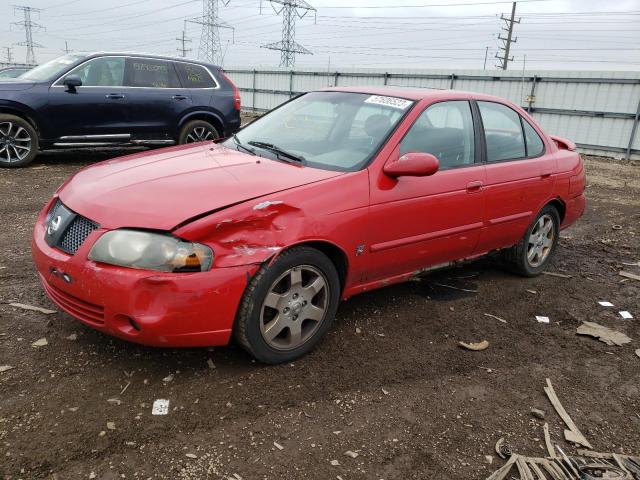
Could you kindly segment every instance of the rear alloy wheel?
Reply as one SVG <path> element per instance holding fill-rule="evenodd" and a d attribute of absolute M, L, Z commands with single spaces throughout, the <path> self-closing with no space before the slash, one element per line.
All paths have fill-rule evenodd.
<path fill-rule="evenodd" d="M 325 334 L 333 321 L 338 304 L 340 283 L 336 269 L 330 259 L 317 250 L 306 247 L 296 247 L 283 253 L 270 265 L 265 264 L 254 277 L 248 286 L 239 309 L 234 332 L 237 340 L 250 353 L 259 360 L 266 363 L 274 364 L 293 360 L 309 352 Z"/>
<path fill-rule="evenodd" d="M 19 117 L 11 115 L 0 115 L 0 166 L 5 167 L 23 167 L 30 163 L 36 155 L 38 150 L 38 138 L 34 128 L 26 121 Z"/>
<path fill-rule="evenodd" d="M 503 256 L 515 272 L 528 277 L 539 275 L 546 268 L 554 253 L 558 243 L 560 219 L 557 209 L 551 205 L 547 205 L 541 211 L 527 230 L 523 238 L 519 244 L 504 252 Z"/>
<path fill-rule="evenodd" d="M 195 120 L 185 124 L 180 133 L 179 138 L 179 144 L 185 144 L 217 140 L 220 136 L 220 135 L 214 126 L 205 121 L 199 120 Z"/>

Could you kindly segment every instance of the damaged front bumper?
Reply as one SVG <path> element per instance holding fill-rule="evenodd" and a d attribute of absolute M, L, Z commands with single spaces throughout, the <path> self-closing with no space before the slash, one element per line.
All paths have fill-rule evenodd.
<path fill-rule="evenodd" d="M 167 273 L 139 270 L 96 263 L 87 258 L 89 250 L 104 230 L 95 230 L 73 256 L 46 245 L 43 218 L 38 218 L 32 242 L 32 254 L 40 279 L 47 294 L 60 308 L 88 326 L 114 336 L 137 343 L 153 346 L 176 347 L 214 346 L 227 344 L 230 338 L 237 309 L 248 280 L 257 270 L 257 265 L 245 265 L 194 273 Z"/>

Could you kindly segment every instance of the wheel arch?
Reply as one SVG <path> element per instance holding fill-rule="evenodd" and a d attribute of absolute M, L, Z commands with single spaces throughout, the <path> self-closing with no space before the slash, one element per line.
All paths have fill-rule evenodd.
<path fill-rule="evenodd" d="M 183 116 L 178 124 L 178 133 L 182 129 L 187 122 L 195 120 L 201 120 L 206 121 L 212 124 L 216 129 L 222 138 L 225 134 L 224 122 L 221 117 L 215 112 L 202 110 L 196 111 L 190 112 Z"/>
<path fill-rule="evenodd" d="M 566 205 L 564 201 L 559 197 L 557 197 L 547 202 L 542 208 L 546 207 L 547 206 L 551 206 L 555 207 L 558 212 L 560 219 L 560 221 L 561 225 L 564 220 L 566 213 Z"/>
<path fill-rule="evenodd" d="M 309 240 L 307 241 L 303 241 L 288 246 L 267 260 L 266 263 L 271 263 L 282 253 L 297 247 L 308 247 L 316 249 L 327 256 L 335 266 L 340 280 L 340 292 L 344 290 L 346 283 L 349 266 L 348 257 L 342 248 L 331 242 L 324 240 Z"/>
<path fill-rule="evenodd" d="M 38 135 L 42 134 L 41 133 L 38 124 L 35 120 L 34 116 L 24 109 L 23 109 L 18 106 L 12 105 L 0 104 L 0 114 L 6 114 L 15 116 L 21 118 L 29 123 L 35 130 Z"/>

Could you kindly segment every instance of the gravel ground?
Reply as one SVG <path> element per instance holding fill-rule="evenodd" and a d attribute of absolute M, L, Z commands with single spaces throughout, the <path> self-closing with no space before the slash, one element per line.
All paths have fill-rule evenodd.
<path fill-rule="evenodd" d="M 639 453 L 640 447 L 640 359 L 633 352 L 640 347 L 640 282 L 618 276 L 621 268 L 640 275 L 640 266 L 623 266 L 623 262 L 640 262 L 640 168 L 603 159 L 588 158 L 588 211 L 580 222 L 564 232 L 551 270 L 572 276 L 568 279 L 546 275 L 527 280 L 508 274 L 490 259 L 408 283 L 357 296 L 341 304 L 333 330 L 314 352 L 292 364 L 270 367 L 257 364 L 237 346 L 211 349 L 154 349 L 129 344 L 93 331 L 61 312 L 50 315 L 18 309 L 7 304 L 18 302 L 54 309 L 38 283 L 28 250 L 35 214 L 65 178 L 84 165 L 116 155 L 112 152 L 59 152 L 41 156 L 29 169 L 0 171 L 0 362 L 15 368 L 0 373 L 0 476 L 5 479 L 157 478 L 176 479 L 481 479 L 503 464 L 497 457 L 490 466 L 485 455 L 494 455 L 494 442 L 504 436 L 517 454 L 544 455 L 542 422 L 530 414 L 531 408 L 545 409 L 552 437 L 568 453 L 576 450 L 562 439 L 563 424 L 542 392 L 549 377 L 566 409 L 597 451 Z M 633 342 L 618 348 L 574 333 L 583 320 L 594 321 L 628 334 Z M 487 339 L 491 346 L 480 353 L 458 348 L 458 340 L 475 342 Z M 170 400 L 167 416 L 151 416 L 155 399 Z M 636 319 L 622 321 L 617 310 L 629 310 Z M 549 316 L 551 324 L 537 323 L 535 315 Z M 599 307 L 598 300 L 612 301 L 616 308 Z M 32 343 L 46 337 L 48 345 L 33 348 Z M 454 290 L 436 284 L 455 286 L 472 292 Z M 483 314 L 499 315 L 507 324 Z"/>

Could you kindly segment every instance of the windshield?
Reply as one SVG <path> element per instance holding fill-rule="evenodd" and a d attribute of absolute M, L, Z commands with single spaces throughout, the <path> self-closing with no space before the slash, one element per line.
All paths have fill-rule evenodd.
<path fill-rule="evenodd" d="M 60 75 L 71 65 L 75 63 L 79 60 L 85 57 L 85 55 L 72 54 L 68 54 L 45 63 L 34 68 L 22 74 L 19 78 L 38 82 L 39 81 L 43 81 L 51 79 Z"/>
<path fill-rule="evenodd" d="M 238 149 L 248 147 L 258 154 L 290 161 L 298 156 L 307 166 L 340 171 L 354 171 L 363 168 L 380 147 L 414 102 L 402 98 L 343 92 L 312 92 L 295 99 L 252 123 L 237 133 L 236 137 L 223 142 L 225 146 Z M 284 152 L 286 155 L 278 155 L 277 151 Z"/>

